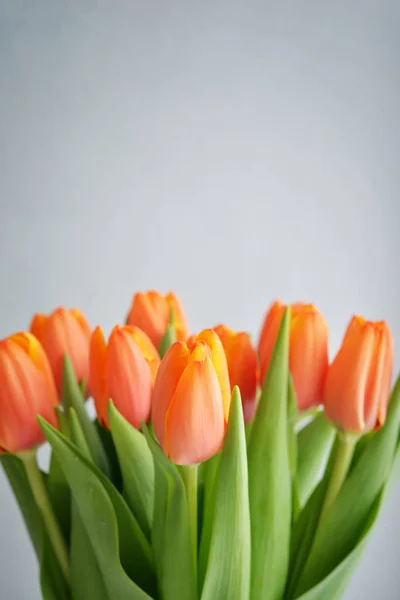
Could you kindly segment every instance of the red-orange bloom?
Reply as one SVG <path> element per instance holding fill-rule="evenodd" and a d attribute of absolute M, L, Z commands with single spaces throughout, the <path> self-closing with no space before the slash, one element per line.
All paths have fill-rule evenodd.
<path fill-rule="evenodd" d="M 188 326 L 181 302 L 175 294 L 171 293 L 164 295 L 152 290 L 146 293 L 135 293 L 131 308 L 127 318 L 127 324 L 138 327 L 144 331 L 149 337 L 158 350 L 162 338 L 167 329 L 170 316 L 171 308 L 173 311 L 177 340 L 184 341 L 188 336 Z"/>
<path fill-rule="evenodd" d="M 165 453 L 174 462 L 181 465 L 198 463 L 208 459 L 220 450 L 223 442 L 230 404 L 230 388 L 228 371 L 225 353 L 221 341 L 216 333 L 209 329 L 192 338 L 188 343 L 180 342 L 174 343 L 167 352 L 161 363 L 157 376 L 153 395 L 152 420 L 155 432 Z"/>
<path fill-rule="evenodd" d="M 90 384 L 98 416 L 103 425 L 109 428 L 108 409 L 108 402 L 111 398 L 119 411 L 135 428 L 140 428 L 142 421 L 148 422 L 151 409 L 151 397 L 155 378 L 160 362 L 160 358 L 156 349 L 147 335 L 137 327 L 125 326 L 116 326 L 112 331 L 107 345 L 101 327 L 97 327 L 92 335 L 90 347 Z"/>
<path fill-rule="evenodd" d="M 325 319 L 314 305 L 297 303 L 291 306 L 289 353 L 289 366 L 295 390 L 299 410 L 305 410 L 318 405 L 322 402 L 323 387 L 328 367 L 328 329 Z M 286 306 L 279 302 L 274 302 L 266 316 L 259 341 L 258 351 L 260 363 L 261 381 L 264 381 L 281 322 Z"/>
<path fill-rule="evenodd" d="M 375 322 L 367 321 L 358 316 L 354 316 L 350 321 L 341 346 L 334 360 L 329 368 L 325 384 L 323 397 L 326 416 L 342 430 L 357 433 L 366 432 L 383 425 L 385 421 L 390 392 L 393 368 L 393 342 L 390 330 L 385 322 Z"/>
<path fill-rule="evenodd" d="M 230 383 L 232 390 L 236 385 L 240 388 L 245 423 L 249 422 L 253 416 L 256 408 L 256 401 L 258 378 L 258 364 L 256 351 L 251 342 L 249 334 L 245 332 L 237 332 L 224 325 L 219 325 L 213 329 L 220 338 L 226 354 L 229 373 Z"/>
<path fill-rule="evenodd" d="M 62 307 L 57 309 L 50 315 L 36 314 L 31 323 L 30 330 L 40 341 L 48 357 L 54 376 L 59 396 L 62 392 L 63 376 L 63 368 L 64 356 L 68 355 L 71 361 L 78 381 L 88 380 L 89 372 L 89 348 L 91 332 L 89 324 L 83 314 L 77 309 L 67 309 Z"/>
<path fill-rule="evenodd" d="M 29 333 L 24 332 L 15 334 L 0 341 L 0 452 L 16 452 L 33 448 L 45 440 L 37 420 L 37 415 L 41 416 L 54 426 L 58 424 L 54 409 L 57 403 L 57 392 L 49 363 L 43 348 L 35 337 Z"/>

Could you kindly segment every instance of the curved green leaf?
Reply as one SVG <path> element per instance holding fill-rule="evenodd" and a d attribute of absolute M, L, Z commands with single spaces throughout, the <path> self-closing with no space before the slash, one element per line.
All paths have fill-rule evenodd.
<path fill-rule="evenodd" d="M 147 426 L 143 423 L 143 431 L 154 459 L 155 473 L 155 497 L 152 539 L 155 554 L 161 597 L 165 600 L 197 600 L 196 582 L 190 535 L 188 509 L 186 492 L 182 478 L 177 468 L 164 454 L 161 448 L 152 436 Z"/>
<path fill-rule="evenodd" d="M 41 514 L 38 508 L 29 484 L 24 465 L 18 457 L 12 454 L 0 454 L 0 461 L 10 484 L 18 504 L 34 548 L 36 554 L 39 560 L 42 552 L 43 532 L 43 523 Z"/>
<path fill-rule="evenodd" d="M 250 588 L 251 545 L 250 534 L 250 518 L 248 492 L 248 482 L 246 441 L 243 417 L 243 411 L 239 388 L 235 387 L 233 391 L 228 426 L 219 466 L 216 495 L 215 509 L 207 569 L 203 590 L 201 596 L 201 600 L 214 600 L 218 598 L 229 598 L 229 600 L 248 600 Z"/>
<path fill-rule="evenodd" d="M 345 481 L 336 501 L 327 513 L 318 528 L 313 545 L 297 589 L 298 596 L 313 587 L 321 581 L 351 552 L 360 537 L 369 514 L 377 496 L 387 480 L 392 467 L 398 440 L 400 416 L 400 377 L 392 394 L 386 422 L 383 428 L 379 430 L 365 448 Z"/>
<path fill-rule="evenodd" d="M 127 422 L 110 401 L 109 412 L 110 426 L 120 463 L 123 479 L 123 490 L 128 504 L 135 515 L 145 535 L 150 539 L 150 535 L 154 506 L 154 464 L 151 452 L 143 434 Z"/>
<path fill-rule="evenodd" d="M 379 509 L 381 503 L 382 495 L 378 494 L 366 522 L 361 536 L 353 550 L 328 576 L 315 586 L 300 596 L 294 596 L 300 600 L 339 600 L 342 596 L 346 588 L 350 578 L 359 561 L 367 542 L 368 536 L 376 519 Z"/>
<path fill-rule="evenodd" d="M 166 353 L 171 345 L 176 341 L 176 329 L 175 325 L 174 312 L 172 308 L 171 308 L 170 312 L 168 325 L 166 330 L 161 340 L 158 350 L 160 357 L 163 358 Z"/>
<path fill-rule="evenodd" d="M 111 483 L 95 466 L 91 464 L 77 448 L 50 425 L 39 418 L 42 429 L 56 454 L 69 484 L 81 518 L 91 542 L 99 566 L 103 576 L 108 595 L 112 598 L 123 598 L 127 600 L 148 600 L 149 596 L 144 589 L 151 593 L 155 585 L 150 549 L 144 536 L 121 496 Z"/>
<path fill-rule="evenodd" d="M 288 448 L 287 424 L 289 371 L 288 366 L 290 309 L 287 309 L 282 321 L 253 425 L 250 440 L 248 455 L 252 550 L 252 563 L 251 599 L 280 600 L 284 592 L 289 562 L 290 535 L 292 516 L 292 495 Z"/>
<path fill-rule="evenodd" d="M 327 463 L 332 446 L 335 434 L 335 429 L 327 420 L 323 412 L 321 412 L 307 425 L 298 433 L 297 440 L 297 462 L 296 481 L 299 499 L 300 507 L 304 506 L 322 477 L 325 468 Z"/>
<path fill-rule="evenodd" d="M 69 410 L 71 407 L 75 409 L 94 462 L 106 475 L 110 476 L 110 467 L 108 459 L 94 423 L 90 419 L 85 407 L 85 401 L 80 387 L 76 379 L 74 370 L 71 361 L 66 354 L 64 361 L 62 400 L 67 420 L 69 416 Z"/>

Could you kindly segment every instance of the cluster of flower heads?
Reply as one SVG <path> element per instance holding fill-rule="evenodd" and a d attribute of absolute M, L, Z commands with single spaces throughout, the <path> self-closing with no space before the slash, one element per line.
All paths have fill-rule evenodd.
<path fill-rule="evenodd" d="M 100 326 L 92 330 L 83 314 L 77 309 L 58 308 L 51 315 L 35 314 L 29 332 L 16 333 L 0 341 L 0 452 L 16 452 L 33 447 L 44 440 L 36 418 L 38 414 L 57 427 L 54 407 L 59 403 L 62 393 L 64 356 L 69 355 L 78 382 L 85 382 L 86 395 L 93 397 L 99 421 L 108 428 L 108 405 L 110 398 L 122 415 L 136 428 L 151 420 L 156 435 L 165 453 L 177 464 L 189 464 L 204 461 L 219 451 L 223 442 L 229 414 L 231 391 L 237 384 L 241 393 L 245 423 L 251 422 L 257 408 L 258 391 L 269 370 L 274 347 L 286 306 L 279 302 L 273 303 L 265 317 L 257 348 L 253 344 L 248 333 L 235 331 L 224 325 L 204 330 L 196 335 L 190 335 L 182 304 L 175 295 L 151 291 L 135 294 L 125 325 L 115 325 L 107 341 Z M 364 433 L 382 425 L 385 421 L 393 371 L 393 344 L 387 323 L 367 321 L 357 315 L 351 319 L 336 357 L 328 364 L 328 329 L 325 319 L 314 305 L 297 303 L 290 306 L 289 365 L 299 412 L 322 405 L 328 418 L 339 428 L 357 433 Z M 159 350 L 172 313 L 175 340 L 161 360 Z"/>

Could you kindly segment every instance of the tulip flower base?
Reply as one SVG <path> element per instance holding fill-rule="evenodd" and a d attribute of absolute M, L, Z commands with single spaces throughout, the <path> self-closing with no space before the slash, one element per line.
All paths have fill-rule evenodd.
<path fill-rule="evenodd" d="M 400 379 L 390 394 L 393 346 L 387 326 L 353 318 L 336 359 L 328 365 L 326 323 L 312 305 L 294 305 L 292 309 L 275 302 L 265 321 L 257 352 L 248 336 L 221 325 L 189 337 L 182 306 L 176 296 L 153 293 L 136 295 L 126 325 L 114 328 L 107 342 L 100 327 L 92 332 L 80 311 L 57 310 L 49 318 L 39 314 L 33 321 L 33 333 L 17 334 L 0 342 L 0 412 L 0 460 L 19 505 L 38 560 L 42 595 L 45 600 L 332 600 L 341 598 L 359 559 L 400 462 Z M 40 472 L 36 459 L 37 446 L 46 439 L 52 450 L 48 473 Z M 85 395 L 93 395 L 97 417 L 90 419 Z"/>

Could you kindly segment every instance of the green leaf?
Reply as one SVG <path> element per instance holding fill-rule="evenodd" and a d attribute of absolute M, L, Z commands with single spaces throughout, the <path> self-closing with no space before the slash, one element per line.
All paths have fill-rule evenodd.
<path fill-rule="evenodd" d="M 117 453 L 111 432 L 107 429 L 96 419 L 94 422 L 97 431 L 107 455 L 110 467 L 111 474 L 110 477 L 116 488 L 120 491 L 122 490 L 122 476 L 121 469 Z"/>
<path fill-rule="evenodd" d="M 289 459 L 290 473 L 293 480 L 296 473 L 297 467 L 297 452 L 298 454 L 297 445 L 297 438 L 293 421 L 293 417 L 297 414 L 297 404 L 295 392 L 292 379 L 289 375 L 288 394 L 288 447 Z"/>
<path fill-rule="evenodd" d="M 159 580 L 160 593 L 163 600 L 197 600 L 196 582 L 190 535 L 188 509 L 186 492 L 182 478 L 177 468 L 164 454 L 161 448 L 152 436 L 147 426 L 143 424 L 143 431 L 154 459 L 155 473 L 155 499 L 152 538 Z"/>
<path fill-rule="evenodd" d="M 68 411 L 72 406 L 75 410 L 95 464 L 107 475 L 110 475 L 110 468 L 108 459 L 94 424 L 90 419 L 85 407 L 85 400 L 76 378 L 72 364 L 67 354 L 64 359 L 63 385 L 62 396 L 62 400 L 67 418 L 69 414 Z"/>
<path fill-rule="evenodd" d="M 12 454 L 0 454 L 0 461 L 13 491 L 15 497 L 17 501 L 36 554 L 39 560 L 42 552 L 43 528 L 43 523 L 41 514 L 38 508 L 29 484 L 24 465 L 18 457 Z"/>
<path fill-rule="evenodd" d="M 351 553 L 344 558 L 329 575 L 311 589 L 300 596 L 294 596 L 300 600 L 339 600 L 342 596 L 346 588 L 352 574 L 357 565 L 368 540 L 368 536 L 376 519 L 380 506 L 382 497 L 380 493 L 373 504 L 360 537 Z"/>
<path fill-rule="evenodd" d="M 69 412 L 69 420 L 71 428 L 71 439 L 72 441 L 82 453 L 84 457 L 92 463 L 92 458 L 89 447 L 85 438 L 75 409 L 70 407 Z"/>
<path fill-rule="evenodd" d="M 297 440 L 297 449 L 298 447 L 297 462 L 296 481 L 299 498 L 300 506 L 304 506 L 321 479 L 328 461 L 335 434 L 335 429 L 327 420 L 323 412 L 321 412 L 307 425 L 298 433 Z"/>
<path fill-rule="evenodd" d="M 246 442 L 242 406 L 239 388 L 235 387 L 233 391 L 228 426 L 221 457 L 218 475 L 215 510 L 207 570 L 203 590 L 201 596 L 201 600 L 214 600 L 218 598 L 229 598 L 229 600 L 248 600 L 250 588 L 250 559 L 251 555 L 250 522 Z"/>
<path fill-rule="evenodd" d="M 289 377 L 288 364 L 290 311 L 287 309 L 282 320 L 278 336 L 273 352 L 253 426 L 248 453 L 250 507 L 252 543 L 252 568 L 251 599 L 280 600 L 284 591 L 288 569 L 292 513 L 291 498 L 292 493 L 288 451 L 287 420 L 287 397 Z"/>
<path fill-rule="evenodd" d="M 399 431 L 400 413 L 400 377 L 392 394 L 386 422 L 383 428 L 378 431 L 364 450 L 344 483 L 336 501 L 327 513 L 319 527 L 308 559 L 297 589 L 298 596 L 320 582 L 350 553 L 359 539 L 375 501 L 390 473 L 396 450 Z"/>
<path fill-rule="evenodd" d="M 43 536 L 43 543 L 40 561 L 40 584 L 43 600 L 70 600 L 70 591 L 60 567 L 49 538 L 46 533 Z"/>
<path fill-rule="evenodd" d="M 75 502 L 74 501 L 72 509 L 71 554 L 70 552 L 71 574 L 72 600 L 112 600 L 112 597 L 107 592 L 106 586 L 89 537 Z"/>
<path fill-rule="evenodd" d="M 218 453 L 200 465 L 202 472 L 203 484 L 204 488 L 202 506 L 202 510 L 200 518 L 199 533 L 200 542 L 198 566 L 199 589 L 202 589 L 206 572 L 214 518 L 217 484 L 217 477 L 221 453 Z"/>
<path fill-rule="evenodd" d="M 143 434 L 132 426 L 118 411 L 110 400 L 109 407 L 109 418 L 111 431 L 119 459 L 123 477 L 123 489 L 127 502 L 146 536 L 150 539 L 150 534 L 154 508 L 154 468 L 153 457 Z"/>
<path fill-rule="evenodd" d="M 70 556 L 72 600 L 111 600 L 107 592 L 102 573 L 98 563 L 89 537 L 84 524 L 82 520 L 75 499 L 72 505 L 72 526 Z M 90 452 L 85 439 L 75 410 L 70 408 L 71 437 L 73 441 L 87 459 L 91 461 Z"/>
<path fill-rule="evenodd" d="M 169 348 L 176 340 L 176 332 L 174 314 L 172 307 L 170 311 L 169 322 L 167 328 L 161 340 L 158 350 L 160 357 L 163 358 Z"/>
<path fill-rule="evenodd" d="M 149 596 L 144 590 L 153 593 L 155 582 L 150 548 L 145 537 L 123 499 L 110 481 L 70 442 L 44 420 L 39 418 L 40 424 L 58 459 L 69 484 L 81 518 L 90 540 L 110 598 L 123 598 L 127 600 L 148 600 Z"/>

